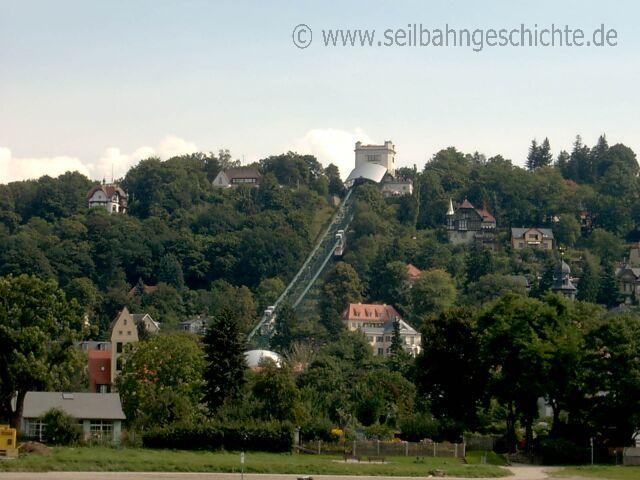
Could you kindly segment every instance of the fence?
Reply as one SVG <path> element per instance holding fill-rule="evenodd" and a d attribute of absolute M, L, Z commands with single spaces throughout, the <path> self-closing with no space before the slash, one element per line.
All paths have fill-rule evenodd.
<path fill-rule="evenodd" d="M 325 443 L 321 441 L 304 443 L 300 451 L 308 453 L 345 455 L 345 457 L 362 458 L 403 456 L 422 457 L 453 457 L 464 458 L 466 449 L 464 443 L 434 442 L 430 441 L 414 442 L 396 441 L 392 442 L 378 441 L 356 440 L 343 443 Z"/>
<path fill-rule="evenodd" d="M 496 442 L 499 436 L 495 435 L 467 434 L 463 438 L 463 442 L 465 443 L 467 451 L 493 451 L 495 447 Z"/>

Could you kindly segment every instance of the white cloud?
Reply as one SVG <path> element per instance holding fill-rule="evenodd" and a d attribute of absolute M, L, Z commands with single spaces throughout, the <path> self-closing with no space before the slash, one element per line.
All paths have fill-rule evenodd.
<path fill-rule="evenodd" d="M 55 177 L 69 171 L 78 171 L 90 178 L 99 180 L 104 179 L 110 180 L 113 171 L 114 178 L 120 178 L 126 174 L 127 170 L 137 164 L 140 160 L 154 156 L 165 159 L 178 155 L 182 155 L 199 151 L 195 144 L 173 135 L 169 135 L 162 139 L 156 148 L 149 146 L 142 146 L 129 153 L 122 152 L 118 147 L 108 147 L 97 160 L 89 161 L 83 161 L 76 157 L 65 156 L 49 157 L 19 158 L 14 156 L 9 148 L 0 146 L 0 183 L 5 183 L 13 181 L 38 178 L 44 175 Z"/>
<path fill-rule="evenodd" d="M 373 143 L 371 139 L 362 129 L 357 128 L 352 132 L 335 129 L 313 129 L 309 131 L 302 137 L 294 140 L 287 146 L 287 150 L 294 151 L 303 154 L 313 154 L 325 166 L 333 163 L 339 167 L 342 178 L 346 178 L 355 165 L 354 154 L 355 143 L 358 141 L 365 143 Z"/>
<path fill-rule="evenodd" d="M 0 147 L 0 183 L 5 183 L 18 180 L 38 178 L 43 175 L 58 176 L 68 171 L 72 171 L 76 170 L 86 175 L 89 175 L 89 171 L 86 165 L 83 164 L 79 158 L 67 156 L 44 157 L 20 158 L 14 157 L 10 149 L 5 147 Z"/>

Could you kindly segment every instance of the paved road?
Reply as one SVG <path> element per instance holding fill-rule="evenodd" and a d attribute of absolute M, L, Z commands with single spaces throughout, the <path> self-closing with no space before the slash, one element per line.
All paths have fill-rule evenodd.
<path fill-rule="evenodd" d="M 240 474 L 224 473 L 174 473 L 148 472 L 45 472 L 41 473 L 35 472 L 0 472 L 0 480 L 140 480 L 240 480 Z M 526 466 L 508 467 L 515 475 L 509 479 L 520 480 L 544 480 L 549 478 L 548 472 L 553 469 L 549 468 Z M 350 476 L 344 475 L 313 475 L 314 480 L 416 480 L 417 477 Z M 269 474 L 244 474 L 244 480 L 296 480 L 299 475 Z"/>

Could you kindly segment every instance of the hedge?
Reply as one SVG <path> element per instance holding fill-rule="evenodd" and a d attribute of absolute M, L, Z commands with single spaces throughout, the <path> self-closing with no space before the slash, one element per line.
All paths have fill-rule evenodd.
<path fill-rule="evenodd" d="M 290 424 L 275 422 L 253 422 L 249 424 L 227 424 L 207 423 L 191 425 L 170 425 L 145 432 L 142 438 L 143 446 L 150 448 L 182 449 L 189 450 L 216 450 L 220 449 L 240 451 L 240 450 L 274 452 L 286 452 L 291 451 L 293 444 L 293 431 Z"/>

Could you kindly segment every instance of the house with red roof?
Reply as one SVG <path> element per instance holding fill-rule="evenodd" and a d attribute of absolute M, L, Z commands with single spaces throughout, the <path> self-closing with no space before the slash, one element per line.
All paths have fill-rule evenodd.
<path fill-rule="evenodd" d="M 421 352 L 421 335 L 403 319 L 393 306 L 384 304 L 373 304 L 349 303 L 342 315 L 342 320 L 348 330 L 353 331 L 361 331 L 372 348 L 375 356 L 390 356 L 393 339 L 395 322 L 398 324 L 403 349 L 414 357 Z"/>
<path fill-rule="evenodd" d="M 87 193 L 86 197 L 89 208 L 97 207 L 104 208 L 110 213 L 126 213 L 127 209 L 128 197 L 127 193 L 120 187 L 116 184 L 109 184 L 103 183 L 94 187 Z"/>

